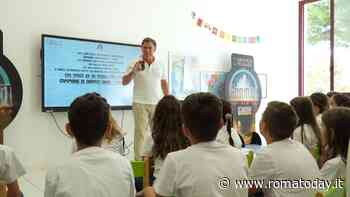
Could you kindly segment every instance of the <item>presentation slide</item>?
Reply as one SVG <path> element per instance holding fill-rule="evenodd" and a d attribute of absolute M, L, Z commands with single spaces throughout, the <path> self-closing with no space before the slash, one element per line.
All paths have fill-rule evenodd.
<path fill-rule="evenodd" d="M 140 56 L 141 52 L 138 46 L 122 44 L 101 42 L 57 37 L 53 36 L 43 36 L 43 68 L 44 72 L 43 91 L 43 109 L 63 108 L 68 107 L 75 98 L 89 92 L 97 92 L 106 98 L 111 106 L 124 108 L 132 105 L 132 84 L 125 86 L 122 85 L 122 77 L 130 64 Z"/>

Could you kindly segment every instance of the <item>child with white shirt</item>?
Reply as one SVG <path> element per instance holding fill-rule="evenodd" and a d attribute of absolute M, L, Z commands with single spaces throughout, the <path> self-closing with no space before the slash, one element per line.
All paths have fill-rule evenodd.
<path fill-rule="evenodd" d="M 331 108 L 338 107 L 350 107 L 350 97 L 348 95 L 341 93 L 336 93 L 338 94 L 334 94 L 330 99 L 330 106 Z"/>
<path fill-rule="evenodd" d="M 146 136 L 144 143 L 143 151 L 141 153 L 142 158 L 143 156 L 144 162 L 145 172 L 149 172 L 144 174 L 143 180 L 139 179 L 139 177 L 136 177 L 136 187 L 137 191 L 141 191 L 136 195 L 141 196 L 142 194 L 142 188 L 148 186 L 152 185 L 153 183 L 159 175 L 160 170 L 166 157 L 168 153 L 180 150 L 185 148 L 190 144 L 182 132 L 181 104 L 173 95 L 169 95 L 163 97 L 157 104 L 152 118 L 151 129 L 151 134 Z"/>
<path fill-rule="evenodd" d="M 96 93 L 89 93 L 75 99 L 69 108 L 68 115 L 69 122 L 66 126 L 67 132 L 76 140 L 78 149 L 69 160 L 58 166 L 48 170 L 46 178 L 45 191 L 45 197 L 112 197 L 116 196 L 127 197 L 131 197 L 135 196 L 134 179 L 130 162 L 122 156 L 111 151 L 101 148 L 101 145 L 105 135 L 111 135 L 112 124 L 109 120 L 109 106 L 105 99 Z"/>
<path fill-rule="evenodd" d="M 326 159 L 326 153 L 325 148 L 326 144 L 325 142 L 325 138 L 322 134 L 316 119 L 312 102 L 309 97 L 296 97 L 289 102 L 295 111 L 298 117 L 298 121 L 297 126 L 293 133 L 293 139 L 298 141 L 305 145 L 305 146 L 312 154 L 321 167 Z"/>
<path fill-rule="evenodd" d="M 350 109 L 343 107 L 336 107 L 324 113 L 322 117 L 325 126 L 324 129 L 333 134 L 334 140 L 334 148 L 336 155 L 335 157 L 327 161 L 322 167 L 321 172 L 322 177 L 330 181 L 334 184 L 337 178 L 344 179 L 346 175 L 346 162 L 348 149 L 348 145 L 350 137 L 350 130 L 349 132 L 350 124 Z"/>
<path fill-rule="evenodd" d="M 0 180 L 1 184 L 5 184 L 7 188 L 7 196 L 10 197 L 18 197 L 22 196 L 21 193 L 20 188 L 18 184 L 18 178 L 19 178 L 25 174 L 25 170 L 21 163 L 16 156 L 12 148 L 8 147 L 4 145 L 0 145 Z"/>
<path fill-rule="evenodd" d="M 307 189 L 303 187 L 297 188 L 285 188 L 274 187 L 273 181 L 284 181 L 315 180 L 321 176 L 316 162 L 308 150 L 300 142 L 290 139 L 290 138 L 297 123 L 297 116 L 292 107 L 287 104 L 282 102 L 275 101 L 269 103 L 262 116 L 261 125 L 261 131 L 266 140 L 268 145 L 259 152 L 256 155 L 248 172 L 249 179 L 265 181 L 261 189 L 264 193 L 265 197 L 275 197 L 279 196 L 298 197 L 306 197 L 315 196 L 316 191 L 311 189 Z M 254 193 L 254 188 L 249 192 Z"/>
<path fill-rule="evenodd" d="M 17 157 L 12 148 L 9 147 L 4 145 L 0 145 L 0 182 L 1 184 L 5 184 L 7 188 L 7 196 L 10 197 L 18 197 L 22 196 L 19 185 L 17 180 L 26 173 L 24 168 L 22 164 Z M 8 116 L 9 117 L 12 112 L 12 108 L 7 106 L 0 106 L 0 118 L 4 119 L 5 120 Z M 9 124 L 7 123 L 9 122 L 0 120 L 1 121 L 0 126 L 1 130 L 0 132 L 3 132 L 3 129 Z"/>
<path fill-rule="evenodd" d="M 174 96 L 170 95 L 169 96 L 165 96 L 159 101 L 157 105 L 152 119 L 151 128 L 151 135 L 147 136 L 144 145 L 144 149 L 142 153 L 142 157 L 153 157 L 154 165 L 154 170 L 153 175 L 156 179 L 158 176 L 164 160 L 169 153 L 180 150 L 185 148 L 189 145 L 188 141 L 182 132 L 181 104 Z"/>
<path fill-rule="evenodd" d="M 329 98 L 324 94 L 320 92 L 316 92 L 312 94 L 311 93 L 310 98 L 313 104 L 313 107 L 315 114 L 317 122 L 318 123 L 320 128 L 322 127 L 322 113 L 329 109 Z"/>
<path fill-rule="evenodd" d="M 223 126 L 222 113 L 222 103 L 219 98 L 209 93 L 198 93 L 187 96 L 182 105 L 182 113 L 184 121 L 183 130 L 184 134 L 189 140 L 191 144 L 188 148 L 168 154 L 161 169 L 154 186 L 154 190 L 150 187 L 146 189 L 145 196 L 180 197 L 240 197 L 247 196 L 247 189 L 234 188 L 234 181 L 239 180 L 246 179 L 245 157 L 237 148 L 216 142 L 216 136 L 219 130 Z"/>
<path fill-rule="evenodd" d="M 102 142 L 101 147 L 103 148 L 119 154 L 124 155 L 125 151 L 124 142 L 124 137 L 126 134 L 120 127 L 114 118 L 111 111 L 109 113 L 109 120 L 112 128 L 110 133 L 106 133 Z M 72 146 L 72 153 L 76 152 L 78 148 L 77 145 L 76 141 L 74 139 Z"/>
<path fill-rule="evenodd" d="M 221 143 L 226 144 L 233 146 L 237 148 L 242 148 L 244 145 L 243 138 L 239 135 L 238 131 L 234 128 L 235 124 L 233 123 L 235 122 L 233 116 L 231 103 L 223 99 L 221 99 L 221 100 L 223 104 L 223 115 L 224 125 L 219 131 L 216 140 Z"/>

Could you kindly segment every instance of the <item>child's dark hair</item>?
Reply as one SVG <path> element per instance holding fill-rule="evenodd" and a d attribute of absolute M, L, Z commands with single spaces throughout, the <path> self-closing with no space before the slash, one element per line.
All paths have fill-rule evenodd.
<path fill-rule="evenodd" d="M 77 142 L 80 144 L 88 146 L 93 146 L 100 142 L 103 137 L 104 136 L 109 123 L 109 112 L 110 108 L 105 98 L 96 93 L 89 93 L 75 99 L 70 106 L 68 113 L 69 124 L 72 132 Z"/>
<path fill-rule="evenodd" d="M 182 112 L 185 126 L 189 129 L 193 137 L 202 142 L 211 141 L 215 139 L 219 130 L 221 126 L 223 105 L 219 98 L 214 95 L 210 93 L 196 93 L 186 97 L 182 105 Z"/>
<path fill-rule="evenodd" d="M 340 93 L 333 91 L 331 91 L 326 94 L 328 98 L 331 98 L 333 96 L 337 94 L 338 94 Z"/>
<path fill-rule="evenodd" d="M 267 107 L 263 113 L 262 117 L 262 121 L 264 121 L 267 125 L 268 129 L 273 140 L 273 141 L 277 141 L 285 139 L 291 137 L 292 134 L 297 123 L 297 116 L 295 112 L 290 105 L 287 104 L 283 102 L 275 101 L 271 101 L 273 102 L 269 102 Z"/>
<path fill-rule="evenodd" d="M 182 132 L 182 126 L 181 105 L 179 101 L 173 96 L 169 95 L 162 98 L 158 103 L 155 110 L 151 126 L 152 130 L 152 137 L 154 141 L 153 149 L 152 150 L 152 154 L 154 158 L 159 157 L 164 160 L 168 153 L 180 150 L 185 148 L 189 145 L 188 141 Z"/>
<path fill-rule="evenodd" d="M 301 126 L 301 137 L 302 143 L 304 143 L 304 139 L 306 136 L 304 133 L 304 125 L 310 125 L 314 133 L 320 144 L 322 144 L 321 140 L 321 134 L 320 129 L 317 123 L 313 108 L 311 99 L 307 97 L 296 97 L 290 101 L 291 106 L 292 106 L 296 113 L 298 117 L 298 122 L 297 126 Z"/>
<path fill-rule="evenodd" d="M 329 109 L 329 98 L 324 94 L 320 92 L 316 92 L 316 93 L 311 94 L 310 99 L 311 99 L 313 104 L 319 108 L 319 113 L 323 113 L 325 111 Z"/>
<path fill-rule="evenodd" d="M 340 155 L 345 162 L 347 157 L 348 146 L 350 135 L 350 109 L 345 107 L 337 107 L 332 109 L 322 114 L 322 120 L 325 126 L 327 133 L 328 137 L 326 138 L 330 141 L 327 142 L 331 149 L 334 149 L 334 153 L 336 153 L 330 157 L 336 157 L 334 156 Z"/>
<path fill-rule="evenodd" d="M 223 117 L 224 123 L 226 126 L 226 131 L 228 132 L 229 136 L 229 144 L 232 146 L 234 146 L 234 142 L 232 138 L 232 132 L 233 120 L 233 116 L 231 103 L 223 99 L 221 99 L 221 101 L 223 105 Z M 231 121 L 227 120 L 228 117 L 231 117 Z"/>
<path fill-rule="evenodd" d="M 350 107 L 350 97 L 346 96 L 348 95 L 342 94 L 336 94 L 332 96 L 332 98 L 335 103 L 338 107 Z"/>

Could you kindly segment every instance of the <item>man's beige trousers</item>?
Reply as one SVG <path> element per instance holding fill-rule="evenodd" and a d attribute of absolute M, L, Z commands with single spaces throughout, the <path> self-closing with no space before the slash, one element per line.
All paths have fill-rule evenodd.
<path fill-rule="evenodd" d="M 151 132 L 150 128 L 150 124 L 152 120 L 154 111 L 155 109 L 155 105 L 149 104 L 147 104 L 133 103 L 133 112 L 135 125 L 134 138 L 134 154 L 135 160 L 141 160 L 141 152 L 143 148 L 144 140 L 146 131 L 147 132 Z"/>

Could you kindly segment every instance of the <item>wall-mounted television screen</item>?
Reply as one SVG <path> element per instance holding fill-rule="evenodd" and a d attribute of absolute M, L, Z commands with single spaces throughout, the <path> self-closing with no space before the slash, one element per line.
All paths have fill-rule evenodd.
<path fill-rule="evenodd" d="M 131 62 L 135 60 L 140 56 L 141 52 L 139 45 L 92 40 L 49 35 L 42 35 L 42 111 L 66 111 L 75 98 L 89 92 L 96 92 L 105 97 L 113 109 L 131 109 L 132 101 L 132 84 L 125 86 L 122 85 L 122 77 Z"/>

